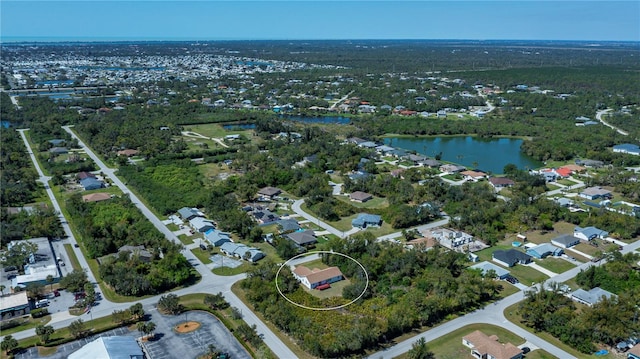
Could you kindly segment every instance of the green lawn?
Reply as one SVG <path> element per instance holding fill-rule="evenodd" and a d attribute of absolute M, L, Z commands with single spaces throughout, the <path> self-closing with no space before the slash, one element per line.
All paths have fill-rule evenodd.
<path fill-rule="evenodd" d="M 497 335 L 501 343 L 509 342 L 517 346 L 523 344 L 525 340 L 509 331 L 499 327 L 489 324 L 472 324 L 456 330 L 446 335 L 427 343 L 427 347 L 434 353 L 436 358 L 441 359 L 472 359 L 473 357 L 470 353 L 470 349 L 462 344 L 462 337 L 463 337 L 477 330 L 479 330 L 488 335 Z M 405 354 L 394 358 L 410 358 Z M 528 354 L 526 358 L 531 358 Z"/>
<path fill-rule="evenodd" d="M 71 244 L 64 244 L 64 247 L 68 257 L 71 265 L 74 270 L 78 269 L 78 270 L 82 269 L 82 268 L 76 255 L 73 249 Z"/>
<path fill-rule="evenodd" d="M 28 315 L 21 318 L 17 318 L 16 320 L 20 320 L 24 322 L 16 327 L 4 330 L 2 330 L 2 336 L 4 336 L 34 328 L 39 325 L 46 325 L 51 319 L 51 315 L 47 315 L 40 318 L 35 319 Z"/>
<path fill-rule="evenodd" d="M 200 248 L 195 248 L 190 250 L 204 265 L 212 263 L 210 259 L 211 253 L 207 250 L 203 250 Z"/>
<path fill-rule="evenodd" d="M 188 245 L 194 243 L 193 238 L 184 234 L 182 234 L 178 236 L 178 238 L 184 245 Z"/>
<path fill-rule="evenodd" d="M 370 200 L 363 203 L 352 201 L 346 196 L 333 196 L 337 199 L 354 207 L 359 208 L 383 208 L 388 207 L 388 202 L 386 198 L 378 197 L 374 197 Z"/>
<path fill-rule="evenodd" d="M 536 263 L 542 267 L 558 274 L 562 273 L 571 269 L 575 267 L 575 265 L 563 259 L 559 258 L 548 257 L 542 260 L 536 260 Z"/>
<path fill-rule="evenodd" d="M 549 242 L 553 239 L 563 234 L 572 234 L 575 227 L 576 226 L 572 224 L 567 222 L 558 222 L 554 224 L 554 230 L 550 231 L 541 231 L 537 230 L 533 231 L 529 231 L 522 233 L 527 237 L 527 241 L 533 243 L 539 244 Z M 514 236 L 515 239 L 515 233 Z"/>
<path fill-rule="evenodd" d="M 527 286 L 531 285 L 533 283 L 539 283 L 549 278 L 548 276 L 532 268 L 520 265 L 516 265 L 510 268 L 505 268 L 510 271 L 512 276 L 516 277 L 521 283 Z"/>
<path fill-rule="evenodd" d="M 587 243 L 582 242 L 577 245 L 573 247 L 572 248 L 583 253 L 593 256 L 598 252 L 604 252 L 606 247 L 601 245 L 597 247 Z M 571 255 L 572 251 L 567 251 L 567 255 Z"/>

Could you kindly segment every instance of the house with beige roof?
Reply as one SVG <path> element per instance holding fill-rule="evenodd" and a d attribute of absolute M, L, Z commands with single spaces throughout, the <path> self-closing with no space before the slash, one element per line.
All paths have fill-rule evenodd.
<path fill-rule="evenodd" d="M 498 337 L 495 335 L 489 336 L 478 330 L 477 330 L 472 333 L 462 338 L 462 344 L 470 348 L 471 348 L 471 354 L 474 358 L 481 359 L 519 359 L 523 358 L 523 351 L 514 345 L 510 343 L 503 344 L 498 341 Z"/>
<path fill-rule="evenodd" d="M 356 202 L 363 203 L 367 201 L 372 199 L 374 197 L 370 194 L 365 192 L 359 191 L 355 191 L 350 194 L 350 200 Z"/>
<path fill-rule="evenodd" d="M 344 276 L 338 267 L 330 267 L 323 269 L 314 268 L 313 270 L 299 264 L 293 271 L 294 277 L 302 284 L 309 289 L 315 289 L 324 286 L 323 290 L 329 287 L 324 285 L 327 285 L 340 281 L 344 279 Z"/>

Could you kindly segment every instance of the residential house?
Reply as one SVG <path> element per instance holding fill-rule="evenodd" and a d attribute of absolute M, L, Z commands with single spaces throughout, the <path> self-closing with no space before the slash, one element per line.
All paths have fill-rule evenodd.
<path fill-rule="evenodd" d="M 202 217 L 196 217 L 189 220 L 189 222 L 192 228 L 196 231 L 200 233 L 204 233 L 209 230 L 215 228 L 215 225 L 213 221 Z"/>
<path fill-rule="evenodd" d="M 278 221 L 278 226 L 280 230 L 280 233 L 287 233 L 299 230 L 301 228 L 299 224 L 295 219 L 290 218 L 288 219 L 282 219 Z"/>
<path fill-rule="evenodd" d="M 591 306 L 600 302 L 603 297 L 609 299 L 616 295 L 598 287 L 594 287 L 588 291 L 582 289 L 578 289 L 571 293 L 571 299 L 586 305 Z"/>
<path fill-rule="evenodd" d="M 69 153 L 69 150 L 65 147 L 53 147 L 49 149 L 49 152 L 56 155 L 65 154 Z"/>
<path fill-rule="evenodd" d="M 574 205 L 574 202 L 567 198 L 563 197 L 561 198 L 555 199 L 555 201 L 559 206 L 564 207 L 569 207 Z"/>
<path fill-rule="evenodd" d="M 532 261 L 532 257 L 529 255 L 515 249 L 511 249 L 507 250 L 496 250 L 492 255 L 492 260 L 507 267 L 511 267 L 518 263 L 523 264 L 527 264 Z"/>
<path fill-rule="evenodd" d="M 462 344 L 470 348 L 472 357 L 479 359 L 519 359 L 523 358 L 523 351 L 511 343 L 502 344 L 498 341 L 498 337 L 494 335 L 489 336 L 478 330 L 477 330 L 462 338 Z"/>
<path fill-rule="evenodd" d="M 82 198 L 83 202 L 98 202 L 102 201 L 109 200 L 113 197 L 108 193 L 100 192 L 98 193 L 92 193 L 87 195 L 83 195 Z"/>
<path fill-rule="evenodd" d="M 626 353 L 627 357 L 627 359 L 640 359 L 640 345 L 635 345 Z"/>
<path fill-rule="evenodd" d="M 476 182 L 482 179 L 487 178 L 488 175 L 486 173 L 478 171 L 466 170 L 468 171 L 463 171 L 459 173 L 466 179 L 466 180 Z"/>
<path fill-rule="evenodd" d="M 92 190 L 99 189 L 104 187 L 104 183 L 103 182 L 92 177 L 88 177 L 79 181 L 81 186 L 86 190 Z"/>
<path fill-rule="evenodd" d="M 223 244 L 228 242 L 232 242 L 232 240 L 229 233 L 223 232 L 216 229 L 210 229 L 204 232 L 204 237 L 209 243 L 215 247 L 219 247 Z"/>
<path fill-rule="evenodd" d="M 527 254 L 539 259 L 542 259 L 550 255 L 555 256 L 561 256 L 564 252 L 562 249 L 554 246 L 550 243 L 544 243 L 530 248 L 526 250 Z"/>
<path fill-rule="evenodd" d="M 365 192 L 360 191 L 356 191 L 352 193 L 349 195 L 351 201 L 360 202 L 358 203 L 363 203 L 367 201 L 372 199 L 373 197 L 372 195 Z"/>
<path fill-rule="evenodd" d="M 580 243 L 580 238 L 578 238 L 572 235 L 568 234 L 564 235 L 562 235 L 551 240 L 551 243 L 556 246 L 563 248 L 569 248 Z"/>
<path fill-rule="evenodd" d="M 516 183 L 512 180 L 504 177 L 492 177 L 488 179 L 488 181 L 495 189 L 499 189 L 504 188 L 511 187 Z"/>
<path fill-rule="evenodd" d="M 578 226 L 574 227 L 574 236 L 578 238 L 583 240 L 590 241 L 597 238 L 602 239 L 606 238 L 609 233 L 607 232 L 592 226 L 583 228 Z"/>
<path fill-rule="evenodd" d="M 260 210 L 256 210 L 252 212 L 252 214 L 257 221 L 262 224 L 270 223 L 272 222 L 279 221 L 280 217 L 276 214 L 272 212 L 267 209 L 262 209 Z"/>
<path fill-rule="evenodd" d="M 188 221 L 196 217 L 204 217 L 204 213 L 200 212 L 197 208 L 192 208 L 184 207 L 178 210 L 178 214 L 184 221 Z"/>
<path fill-rule="evenodd" d="M 590 200 L 594 200 L 600 198 L 604 198 L 609 199 L 613 196 L 612 195 L 611 191 L 602 188 L 602 187 L 597 186 L 595 187 L 590 187 L 585 189 L 581 192 L 579 194 L 580 197 Z"/>
<path fill-rule="evenodd" d="M 415 164 L 417 164 L 427 159 L 425 157 L 421 155 L 412 154 L 408 154 L 407 159 Z"/>
<path fill-rule="evenodd" d="M 443 246 L 450 249 L 455 250 L 461 248 L 466 245 L 469 245 L 474 242 L 474 237 L 462 231 L 458 231 L 446 228 L 439 228 L 431 231 L 432 236 Z"/>
<path fill-rule="evenodd" d="M 565 178 L 569 177 L 572 173 L 572 172 L 569 168 L 563 167 L 559 167 L 561 168 L 557 168 L 553 171 L 557 174 L 557 176 L 561 178 Z"/>
<path fill-rule="evenodd" d="M 75 176 L 79 179 L 77 180 L 82 180 L 88 178 L 96 178 L 96 175 L 90 172 L 82 171 L 84 172 L 80 172 Z"/>
<path fill-rule="evenodd" d="M 613 152 L 618 153 L 622 153 L 634 155 L 640 155 L 640 146 L 634 144 L 624 143 L 626 144 L 621 144 L 613 146 Z"/>
<path fill-rule="evenodd" d="M 87 358 L 106 359 L 144 359 L 145 356 L 140 346 L 134 337 L 128 336 L 108 336 L 98 338 L 87 344 L 86 344 L 76 351 L 68 355 L 68 359 L 83 359 Z"/>
<path fill-rule="evenodd" d="M 117 150 L 117 154 L 118 156 L 122 156 L 131 157 L 136 155 L 140 152 L 138 150 L 132 149 L 126 149 L 118 151 Z"/>
<path fill-rule="evenodd" d="M 580 159 L 575 161 L 576 164 L 579 165 L 587 167 L 598 168 L 604 166 L 604 161 L 586 159 L 582 160 L 581 161 Z"/>
<path fill-rule="evenodd" d="M 374 142 L 370 141 L 365 141 L 360 143 L 359 142 L 358 146 L 364 148 L 370 149 L 374 149 L 379 146 Z"/>
<path fill-rule="evenodd" d="M 30 310 L 30 306 L 26 291 L 20 291 L 13 294 L 6 295 L 0 296 L 0 320 L 4 320 L 29 314 Z"/>
<path fill-rule="evenodd" d="M 447 115 L 446 111 L 442 110 L 438 110 L 437 113 L 437 117 L 440 118 L 446 118 L 447 116 Z"/>
<path fill-rule="evenodd" d="M 466 170 L 466 167 L 457 165 L 449 164 L 444 164 L 439 167 L 440 172 L 449 173 L 457 173 Z"/>
<path fill-rule="evenodd" d="M 369 227 L 379 227 L 382 223 L 381 216 L 377 215 L 370 214 L 364 213 L 360 213 L 356 218 L 352 220 L 352 226 L 363 229 Z"/>
<path fill-rule="evenodd" d="M 377 153 L 385 154 L 389 152 L 394 150 L 395 148 L 385 145 L 380 145 L 375 148 Z"/>
<path fill-rule="evenodd" d="M 317 243 L 317 239 L 313 230 L 307 230 L 303 231 L 298 231 L 286 234 L 285 237 L 300 246 L 309 246 L 313 244 Z"/>
<path fill-rule="evenodd" d="M 128 252 L 130 257 L 137 257 L 143 262 L 150 262 L 154 256 L 150 252 L 145 249 L 145 246 L 141 245 L 137 246 L 126 245 L 118 248 L 118 253 Z"/>
<path fill-rule="evenodd" d="M 54 146 L 59 146 L 65 143 L 67 141 L 64 139 L 53 139 L 46 141 Z"/>
<path fill-rule="evenodd" d="M 344 276 L 338 267 L 329 267 L 321 270 L 316 268 L 312 270 L 305 266 L 299 265 L 292 272 L 295 278 L 302 284 L 309 289 L 315 289 L 324 285 L 334 283 L 343 280 Z"/>
<path fill-rule="evenodd" d="M 441 164 L 440 162 L 434 159 L 425 159 L 425 160 L 420 162 L 419 165 L 420 165 L 431 168 L 435 168 L 440 166 Z"/>
<path fill-rule="evenodd" d="M 257 194 L 262 199 L 267 200 L 271 200 L 275 197 L 282 193 L 282 192 L 283 191 L 278 188 L 272 187 L 265 187 L 261 189 L 260 189 Z"/>
<path fill-rule="evenodd" d="M 238 244 L 231 242 L 227 242 L 220 245 L 220 250 L 227 255 L 235 257 L 246 260 L 250 262 L 256 262 L 261 259 L 265 257 L 264 253 L 257 249 L 252 247 L 249 247 L 243 244 Z"/>

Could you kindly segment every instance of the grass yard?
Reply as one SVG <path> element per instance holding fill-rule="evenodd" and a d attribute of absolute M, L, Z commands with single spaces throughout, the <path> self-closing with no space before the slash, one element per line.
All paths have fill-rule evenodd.
<path fill-rule="evenodd" d="M 231 276 L 239 274 L 244 273 L 251 269 L 254 265 L 248 262 L 243 262 L 243 264 L 235 268 L 224 267 L 216 268 L 213 269 L 212 272 L 217 275 L 226 276 Z"/>
<path fill-rule="evenodd" d="M 76 255 L 73 249 L 71 244 L 64 244 L 64 247 L 68 257 L 71 265 L 74 270 L 81 270 L 82 268 Z"/>
<path fill-rule="evenodd" d="M 212 263 L 210 259 L 211 253 L 207 250 L 203 250 L 200 248 L 195 248 L 190 250 L 204 265 Z"/>
<path fill-rule="evenodd" d="M 16 319 L 24 322 L 19 326 L 7 329 L 2 331 L 2 336 L 4 336 L 34 328 L 39 325 L 46 325 L 51 319 L 51 315 L 47 315 L 40 318 L 33 318 L 29 315 Z"/>
<path fill-rule="evenodd" d="M 577 245 L 571 248 L 591 256 L 595 256 L 597 252 L 604 252 L 606 247 L 607 246 L 600 245 L 596 247 L 590 244 L 583 242 L 582 242 Z M 566 252 L 571 253 L 571 250 Z"/>
<path fill-rule="evenodd" d="M 574 268 L 575 265 L 563 259 L 559 258 L 548 257 L 542 260 L 536 260 L 535 262 L 542 267 L 558 274 L 559 274 Z"/>
<path fill-rule="evenodd" d="M 386 198 L 378 197 L 374 197 L 370 200 L 363 203 L 352 201 L 346 196 L 335 196 L 333 197 L 352 206 L 358 208 L 383 208 L 388 207 L 388 202 Z"/>
<path fill-rule="evenodd" d="M 334 297 L 338 297 L 342 298 L 342 291 L 346 286 L 351 284 L 350 280 L 346 279 L 338 282 L 331 283 L 331 287 L 327 289 L 323 290 L 318 290 L 314 289 L 310 290 L 303 286 L 301 286 L 306 292 L 313 296 L 321 299 L 325 299 Z M 347 302 L 345 299 L 345 303 Z"/>
<path fill-rule="evenodd" d="M 183 243 L 181 244 L 187 245 L 192 244 L 194 243 L 193 238 L 193 237 L 185 235 L 186 234 L 182 234 L 178 236 L 178 239 Z"/>
<path fill-rule="evenodd" d="M 227 135 L 232 134 L 239 134 L 243 135 L 248 138 L 252 138 L 252 130 L 243 130 L 239 131 L 235 130 L 225 130 L 222 125 L 218 124 L 202 124 L 198 125 L 191 125 L 185 126 L 184 130 L 197 133 L 207 137 L 222 138 Z"/>
<path fill-rule="evenodd" d="M 563 234 L 572 234 L 576 225 L 566 222 L 558 222 L 554 224 L 554 231 L 530 231 L 523 233 L 527 238 L 527 241 L 538 244 L 549 242 L 553 239 Z"/>
<path fill-rule="evenodd" d="M 516 277 L 521 283 L 527 286 L 531 285 L 533 283 L 539 283 L 549 278 L 548 276 L 532 268 L 516 264 L 515 266 L 510 268 L 505 268 L 510 271 L 512 276 Z"/>
<path fill-rule="evenodd" d="M 472 359 L 473 357 L 470 353 L 470 349 L 462 344 L 462 337 L 463 337 L 477 330 L 479 330 L 488 335 L 497 335 L 501 343 L 509 342 L 517 346 L 523 344 L 525 340 L 509 331 L 499 327 L 488 324 L 472 324 L 456 330 L 446 335 L 427 343 L 427 347 L 434 353 L 436 358 L 441 359 Z M 394 358 L 410 358 L 406 353 L 400 356 Z M 527 359 L 533 356 L 527 355 Z"/>

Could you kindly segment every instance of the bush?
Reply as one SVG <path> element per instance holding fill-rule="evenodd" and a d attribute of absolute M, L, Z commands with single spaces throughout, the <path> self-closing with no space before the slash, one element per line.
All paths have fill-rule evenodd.
<path fill-rule="evenodd" d="M 46 308 L 38 308 L 40 309 L 35 309 L 31 311 L 31 314 L 32 318 L 40 318 L 49 314 L 48 309 Z"/>
<path fill-rule="evenodd" d="M 19 326 L 24 323 L 21 321 L 23 320 L 15 319 L 11 319 L 13 320 L 4 321 L 0 323 L 0 331 L 2 331 Z"/>

